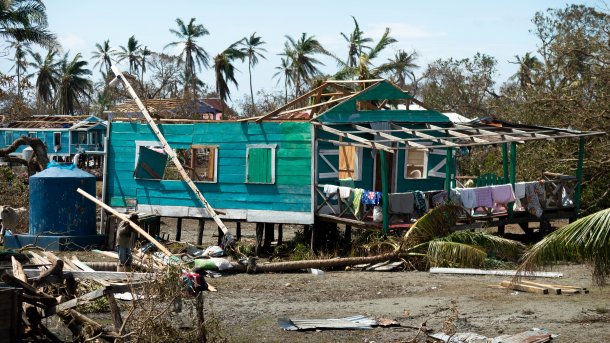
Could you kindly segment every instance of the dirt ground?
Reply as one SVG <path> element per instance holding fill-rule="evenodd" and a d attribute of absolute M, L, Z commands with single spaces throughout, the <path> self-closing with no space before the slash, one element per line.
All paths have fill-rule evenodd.
<path fill-rule="evenodd" d="M 209 280 L 219 291 L 208 294 L 207 299 L 212 315 L 220 321 L 222 331 L 234 342 L 398 342 L 411 340 L 418 330 L 402 327 L 355 331 L 340 330 L 303 332 L 283 331 L 276 322 L 281 317 L 306 319 L 335 318 L 362 315 L 394 319 L 404 326 L 418 327 L 423 323 L 435 331 L 441 331 L 443 324 L 452 313 L 451 307 L 455 307 L 460 315 L 455 323 L 458 332 L 473 332 L 491 337 L 503 334 L 515 334 L 535 327 L 548 329 L 551 333 L 559 335 L 553 342 L 610 342 L 610 288 L 600 288 L 592 285 L 590 268 L 582 265 L 570 265 L 557 268 L 565 276 L 552 282 L 561 284 L 583 286 L 590 289 L 590 294 L 568 295 L 541 295 L 487 287 L 509 278 L 494 276 L 461 276 L 430 274 L 426 272 L 378 272 L 334 271 L 318 276 L 307 273 L 250 275 L 231 275 Z M 194 241 L 196 236 L 196 221 L 185 221 L 183 228 L 183 241 Z M 217 228 L 208 221 L 204 235 L 204 245 L 216 243 Z M 164 231 L 174 234 L 175 223 L 170 219 L 164 219 Z M 242 228 L 245 240 L 254 239 L 254 231 L 247 225 Z M 297 227 L 288 227 L 284 233 L 285 239 L 289 239 Z M 227 224 L 233 232 L 234 224 Z M 537 279 L 542 283 L 550 279 Z"/>

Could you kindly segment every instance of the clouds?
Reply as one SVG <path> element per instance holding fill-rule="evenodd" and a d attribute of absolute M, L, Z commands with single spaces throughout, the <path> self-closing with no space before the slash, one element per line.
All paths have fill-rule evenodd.
<path fill-rule="evenodd" d="M 78 35 L 73 33 L 67 33 L 58 37 L 59 42 L 61 46 L 64 51 L 76 51 L 82 53 L 91 48 L 94 44 L 85 40 L 85 39 Z"/>

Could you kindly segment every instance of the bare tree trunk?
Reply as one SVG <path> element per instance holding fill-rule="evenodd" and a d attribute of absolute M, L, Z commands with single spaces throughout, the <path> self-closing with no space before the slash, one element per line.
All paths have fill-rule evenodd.
<path fill-rule="evenodd" d="M 46 146 L 40 139 L 28 137 L 24 135 L 19 138 L 6 148 L 0 150 L 0 157 L 5 157 L 8 161 L 22 164 L 28 168 L 29 175 L 33 175 L 37 171 L 43 170 L 47 167 L 49 160 Z M 21 145 L 29 145 L 34 151 L 32 159 L 29 162 L 21 158 L 10 156 L 10 154 L 16 151 Z"/>
<path fill-rule="evenodd" d="M 389 260 L 394 259 L 399 255 L 395 252 L 375 256 L 363 257 L 335 258 L 331 259 L 309 260 L 271 263 L 259 265 L 246 266 L 236 263 L 232 263 L 233 267 L 231 270 L 235 272 L 242 273 L 246 272 L 251 273 L 283 272 L 300 270 L 310 268 L 315 268 L 319 269 L 324 268 L 334 268 L 350 266 L 361 264 L 369 264 L 383 262 Z"/>

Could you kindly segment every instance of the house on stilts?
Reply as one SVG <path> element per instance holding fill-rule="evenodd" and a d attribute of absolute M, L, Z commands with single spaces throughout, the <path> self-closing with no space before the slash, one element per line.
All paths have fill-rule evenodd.
<path fill-rule="evenodd" d="M 585 139 L 602 133 L 514 124 L 492 119 L 477 119 L 463 123 L 427 107 L 412 96 L 385 80 L 362 81 L 327 81 L 289 103 L 263 116 L 236 120 L 157 120 L 161 131 L 209 203 L 220 212 L 223 221 L 311 225 L 321 223 L 344 224 L 348 227 L 376 227 L 386 231 L 409 227 L 413 219 L 436 203 L 458 199 L 466 181 L 458 172 L 456 160 L 471 149 L 482 146 L 501 146 L 503 172 L 499 175 L 480 175 L 475 177 L 474 188 L 501 186 L 503 190 L 520 196 L 522 188 L 533 189 L 535 185 L 520 179 L 516 172 L 519 145 L 542 140 L 575 139 L 580 147 L 575 176 L 546 173 L 549 199 L 556 195 L 554 202 L 540 199 L 541 212 L 529 211 L 526 203 L 523 210 L 510 204 L 496 210 L 495 205 L 471 207 L 476 221 L 497 226 L 501 231 L 506 224 L 517 223 L 529 231 L 528 223 L 534 221 L 545 223 L 554 218 L 575 219 L 579 210 Z M 103 197 L 109 205 L 122 210 L 136 210 L 169 217 L 206 219 L 210 217 L 170 163 L 150 127 L 134 118 L 122 118 L 117 113 L 109 124 L 107 171 Z"/>

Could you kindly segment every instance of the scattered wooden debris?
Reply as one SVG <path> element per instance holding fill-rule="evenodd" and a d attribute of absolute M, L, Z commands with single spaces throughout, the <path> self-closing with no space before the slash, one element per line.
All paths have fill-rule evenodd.
<path fill-rule="evenodd" d="M 282 318 L 278 319 L 278 325 L 283 329 L 289 331 L 321 330 L 322 329 L 339 330 L 358 329 L 356 330 L 371 329 L 379 324 L 375 319 L 363 316 L 357 316 L 342 318 L 320 319 L 296 319 Z"/>
<path fill-rule="evenodd" d="M 447 343 L 474 343 L 481 342 L 504 343 L 541 343 L 550 342 L 557 335 L 553 335 L 544 329 L 535 328 L 533 329 L 513 335 L 503 335 L 493 338 L 489 338 L 472 332 L 462 333 L 456 333 L 452 335 L 441 333 L 430 334 L 429 337 L 433 338 L 439 341 Z"/>
<path fill-rule="evenodd" d="M 430 268 L 429 272 L 435 274 L 448 274 L 471 275 L 487 275 L 510 276 L 516 276 L 518 275 L 526 277 L 535 277 L 554 278 L 558 278 L 563 277 L 563 274 L 558 272 L 522 272 L 518 274 L 519 272 L 515 270 L 488 270 L 465 268 L 440 268 L 434 267 Z"/>
<path fill-rule="evenodd" d="M 541 283 L 525 280 L 520 280 L 518 281 L 503 281 L 498 285 L 493 285 L 497 288 L 507 288 L 531 293 L 546 294 L 554 294 L 559 295 L 564 294 L 568 295 L 575 294 L 586 294 L 590 292 L 585 287 L 581 287 L 564 285 Z"/>

